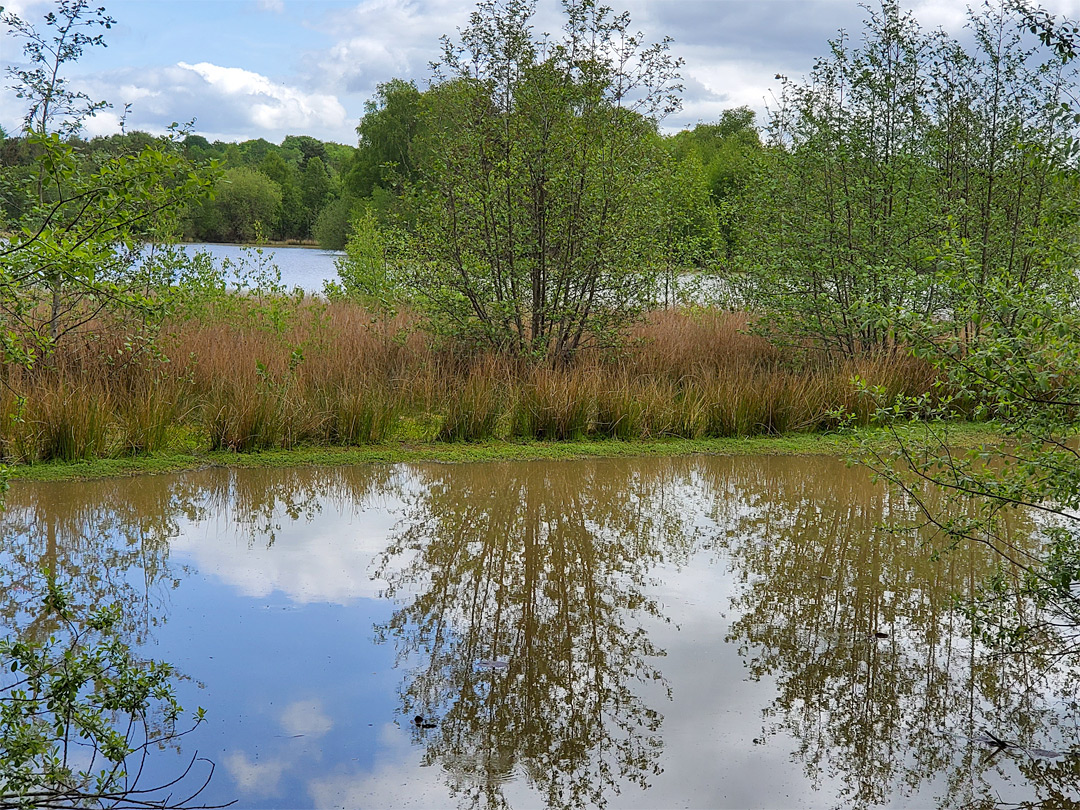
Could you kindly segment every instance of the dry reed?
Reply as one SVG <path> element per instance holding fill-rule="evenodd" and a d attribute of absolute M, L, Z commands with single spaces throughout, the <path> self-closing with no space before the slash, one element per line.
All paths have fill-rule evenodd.
<path fill-rule="evenodd" d="M 381 316 L 353 304 L 310 301 L 295 303 L 286 316 L 267 317 L 256 303 L 232 302 L 228 308 L 165 324 L 153 341 L 137 341 L 119 325 L 100 321 L 88 336 L 68 343 L 38 368 L 0 367 L 0 457 L 21 462 L 160 452 L 174 445 L 246 451 L 303 445 L 354 445 L 385 442 L 399 436 L 462 442 L 504 437 L 553 440 L 588 438 L 718 437 L 828 429 L 842 411 L 865 423 L 871 418 L 874 404 L 856 392 L 850 381 L 856 375 L 886 391 L 886 398 L 928 392 L 935 378 L 930 366 L 900 354 L 862 358 L 838 365 L 794 367 L 772 344 L 746 333 L 746 315 L 705 310 L 657 312 L 628 333 L 623 349 L 616 353 L 585 352 L 571 366 L 554 368 L 474 353 L 429 338 L 411 315 Z"/>

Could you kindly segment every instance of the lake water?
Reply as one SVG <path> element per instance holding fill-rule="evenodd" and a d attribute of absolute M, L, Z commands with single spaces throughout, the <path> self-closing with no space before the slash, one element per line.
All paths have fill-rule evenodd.
<path fill-rule="evenodd" d="M 155 751 L 146 780 L 177 774 L 196 750 L 218 766 L 202 802 L 238 801 L 239 807 L 983 807 L 1028 802 L 1063 808 L 1080 802 L 1080 758 L 1061 754 L 1080 750 L 1075 677 L 1044 660 L 984 654 L 952 601 L 987 577 L 999 563 L 985 548 L 962 548 L 932 560 L 938 539 L 919 529 L 890 534 L 882 523 L 916 521 L 911 508 L 870 481 L 867 472 L 828 458 L 692 458 L 261 470 L 223 470 L 79 483 L 13 483 L 0 529 L 0 611 L 10 627 L 28 625 L 41 564 L 62 573 L 82 603 L 121 601 L 127 634 L 145 653 L 177 664 L 184 707 L 204 706 L 209 718 L 175 750 Z M 980 742 L 988 732 L 1019 744 L 1002 752 Z"/>
<path fill-rule="evenodd" d="M 342 253 L 307 247 L 265 247 L 262 254 L 280 269 L 282 285 L 290 289 L 299 287 L 310 293 L 321 293 L 325 281 L 337 279 L 335 260 Z M 240 246 L 205 243 L 191 243 L 180 246 L 188 253 L 203 252 L 212 256 L 216 262 L 227 261 L 235 267 L 242 263 L 251 264 L 256 261 L 254 249 Z"/>

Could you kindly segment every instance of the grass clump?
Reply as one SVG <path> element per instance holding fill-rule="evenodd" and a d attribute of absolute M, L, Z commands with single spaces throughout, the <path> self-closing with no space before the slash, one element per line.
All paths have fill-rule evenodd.
<path fill-rule="evenodd" d="M 895 397 L 918 395 L 930 390 L 935 378 L 929 366 L 899 353 L 832 364 L 790 363 L 766 340 L 746 333 L 746 315 L 709 310 L 657 312 L 625 335 L 620 351 L 584 350 L 567 364 L 539 364 L 496 356 L 428 336 L 408 312 L 376 315 L 351 302 L 292 297 L 282 300 L 271 319 L 265 299 L 236 295 L 164 323 L 152 341 L 132 341 L 125 324 L 100 319 L 92 325 L 93 339 L 61 346 L 36 368 L 0 367 L 0 458 L 17 462 L 130 457 L 190 450 L 209 452 L 267 452 L 315 446 L 361 447 L 397 441 L 486 442 L 505 438 L 542 441 L 708 439 L 780 434 L 829 429 L 843 412 L 864 425 L 872 419 L 873 403 L 857 394 L 850 380 L 856 376 Z"/>

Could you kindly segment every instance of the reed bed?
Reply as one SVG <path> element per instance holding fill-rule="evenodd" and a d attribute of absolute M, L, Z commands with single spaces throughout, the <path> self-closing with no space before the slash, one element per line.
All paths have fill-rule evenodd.
<path fill-rule="evenodd" d="M 305 300 L 270 318 L 257 301 L 236 303 L 166 323 L 152 340 L 136 340 L 121 325 L 98 321 L 89 336 L 68 342 L 36 368 L 0 367 L 0 458 L 26 462 L 147 454 L 172 449 L 221 449 L 241 452 L 306 445 L 363 445 L 398 440 L 482 441 L 491 439 L 564 440 L 595 438 L 722 437 L 830 429 L 844 413 L 864 424 L 871 419 L 875 405 L 850 383 L 855 375 L 885 391 L 887 398 L 921 395 L 935 380 L 930 366 L 900 354 L 861 358 L 834 365 L 792 364 L 774 346 L 747 333 L 744 313 L 663 311 L 628 332 L 619 350 L 587 351 L 566 367 L 539 365 L 467 350 L 425 334 L 411 314 L 378 315 L 353 304 Z"/>

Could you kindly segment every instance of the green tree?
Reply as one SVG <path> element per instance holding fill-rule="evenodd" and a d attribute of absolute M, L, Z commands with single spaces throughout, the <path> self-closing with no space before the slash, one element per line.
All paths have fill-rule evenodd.
<path fill-rule="evenodd" d="M 666 307 L 680 303 L 680 279 L 691 268 L 702 268 L 710 265 L 721 244 L 721 233 L 718 223 L 718 211 L 710 196 L 709 178 L 696 151 L 669 161 L 667 178 L 659 184 L 660 202 L 660 218 L 657 223 L 657 235 L 662 255 L 659 298 Z"/>
<path fill-rule="evenodd" d="M 967 47 L 940 31 L 927 33 L 893 0 L 869 12 L 860 44 L 840 35 L 804 84 L 785 80 L 780 102 L 769 123 L 769 147 L 762 156 L 736 228 L 742 238 L 738 260 L 746 275 L 748 301 L 766 315 L 761 328 L 778 340 L 816 348 L 830 358 L 891 349 L 895 339 L 887 323 L 858 316 L 861 308 L 873 305 L 932 317 L 952 306 L 935 260 L 944 233 L 970 244 L 968 269 L 983 280 L 1003 271 L 1020 287 L 1045 284 L 1047 277 L 1032 272 L 1041 262 L 1039 251 L 1071 227 L 1056 175 L 1055 155 L 1070 123 L 1061 106 L 1068 103 L 1069 72 L 1055 56 L 1025 40 L 1007 6 L 991 6 L 969 16 L 974 43 Z"/>
<path fill-rule="evenodd" d="M 319 214 L 328 201 L 331 191 L 331 179 L 322 159 L 316 156 L 311 158 L 302 172 L 300 182 L 301 199 L 304 210 L 304 217 L 303 238 L 311 238 L 314 226 Z"/>
<path fill-rule="evenodd" d="M 370 197 L 376 187 L 391 188 L 397 178 L 416 180 L 413 152 L 413 143 L 422 128 L 421 94 L 414 83 L 398 79 L 393 79 L 378 85 L 375 98 L 365 102 L 365 114 L 358 127 L 359 146 L 347 174 L 346 186 L 351 193 L 359 197 Z"/>
<path fill-rule="evenodd" d="M 530 22 L 535 7 L 525 0 L 504 3 L 480 2 L 457 46 L 447 40 L 434 83 L 424 95 L 424 127 L 412 150 L 420 180 L 412 192 L 417 219 L 410 250 L 398 260 L 411 269 L 419 300 L 439 327 L 513 355 L 567 359 L 582 345 L 610 342 L 616 328 L 634 317 L 653 300 L 660 248 L 655 232 L 666 154 L 655 121 L 678 106 L 678 62 L 669 56 L 666 43 L 646 47 L 630 29 L 630 20 L 588 0 L 565 3 L 565 32 L 561 41 L 535 39 Z"/>
<path fill-rule="evenodd" d="M 702 164 L 712 202 L 716 206 L 719 232 L 725 257 L 729 263 L 733 258 L 740 240 L 736 231 L 737 223 L 733 213 L 739 209 L 747 187 L 752 179 L 763 148 L 755 122 L 755 112 L 745 107 L 723 110 L 719 122 L 697 125 L 691 130 L 681 132 L 672 137 L 672 149 L 677 159 L 683 161 L 695 158 Z"/>
<path fill-rule="evenodd" d="M 998 193 L 1023 201 L 1026 183 L 1036 186 L 1051 203 L 1041 209 L 1039 218 L 1011 237 L 1012 251 L 976 236 L 988 230 L 978 215 L 952 229 L 937 252 L 938 278 L 948 302 L 947 317 L 930 319 L 884 307 L 867 309 L 865 319 L 895 332 L 914 353 L 936 366 L 942 378 L 939 392 L 911 402 L 887 402 L 881 390 L 867 389 L 882 404 L 881 418 L 892 428 L 918 414 L 924 417 L 924 430 L 918 438 L 896 430 L 897 449 L 890 454 L 866 450 L 868 463 L 917 502 L 928 520 L 940 531 L 944 549 L 975 543 L 993 549 L 1003 561 L 999 572 L 984 583 L 982 594 L 971 606 L 976 625 L 990 641 L 1027 653 L 1039 640 L 1056 641 L 1061 655 L 1076 655 L 1075 629 L 1080 623 L 1080 461 L 1076 443 L 1080 425 L 1080 287 L 1076 275 L 1080 210 L 1080 180 L 1075 171 L 1080 113 L 1074 102 L 1053 109 L 1055 128 L 1029 128 L 1031 121 L 1018 121 L 1016 109 L 996 122 L 1002 140 L 979 143 L 981 192 L 989 201 Z M 1048 73 L 1075 64 L 1078 25 L 1017 2 L 1009 30 L 998 27 L 975 29 L 984 42 L 1011 42 L 1016 29 L 1039 36 Z M 954 448 L 947 419 L 959 408 L 995 422 L 1004 439 L 964 452 Z M 1040 543 L 1027 550 L 1010 541 L 1006 526 L 1016 513 L 1034 516 Z M 998 215 L 988 227 L 997 240 L 1018 220 Z M 1004 174 L 1009 155 L 1022 156 L 1027 175 Z M 994 175 L 1006 188 L 997 190 L 988 183 Z M 948 496 L 944 505 L 933 501 L 938 491 Z M 989 205 L 976 214 L 996 211 Z"/>
<path fill-rule="evenodd" d="M 50 580 L 44 608 L 58 628 L 45 642 L 6 637 L 0 641 L 0 794 L 0 806 L 13 808 L 148 807 L 191 807 L 205 782 L 192 784 L 187 798 L 178 798 L 179 781 L 154 787 L 141 783 L 140 757 L 189 733 L 175 730 L 182 710 L 174 694 L 175 671 L 167 662 L 138 660 L 117 630 L 122 613 L 116 605 L 81 614 L 72 609 L 63 590 Z M 204 719 L 201 708 L 194 715 L 195 726 Z"/>
<path fill-rule="evenodd" d="M 280 239 L 299 238 L 304 230 L 306 222 L 306 213 L 304 208 L 299 173 L 295 165 L 287 163 L 280 150 L 268 152 L 258 167 L 261 172 L 280 186 L 282 196 L 280 216 L 275 234 Z"/>
<path fill-rule="evenodd" d="M 195 232 L 203 238 L 213 241 L 246 242 L 254 241 L 258 224 L 271 231 L 275 228 L 281 214 L 282 192 L 278 184 L 258 170 L 240 167 L 226 170 L 216 184 L 214 197 L 204 203 L 194 218 Z"/>
<path fill-rule="evenodd" d="M 325 292 L 332 298 L 343 296 L 359 301 L 369 308 L 389 312 L 397 301 L 401 293 L 400 285 L 388 260 L 385 239 L 379 228 L 375 215 L 370 206 L 364 206 L 353 219 L 349 236 L 345 248 L 345 254 L 336 261 L 339 282 L 326 283 Z"/>
<path fill-rule="evenodd" d="M 153 264 L 134 261 L 147 241 L 167 241 L 176 229 L 176 214 L 187 202 L 205 194 L 210 181 L 183 157 L 173 138 L 152 139 L 132 154 L 103 154 L 88 162 L 77 151 L 78 142 L 60 138 L 78 132 L 84 118 L 105 106 L 69 89 L 62 71 L 88 47 L 104 45 L 100 34 L 87 33 L 99 27 L 109 28 L 113 20 L 80 0 L 63 0 L 46 17 L 41 30 L 11 13 L 0 18 L 10 32 L 22 40 L 29 67 L 8 70 L 17 96 L 29 102 L 24 124 L 24 137 L 33 171 L 33 196 L 26 201 L 13 234 L 0 249 L 0 335 L 5 361 L 31 365 L 40 357 L 50 354 L 64 337 L 86 328 L 104 313 L 148 324 L 161 309 L 152 292 L 161 279 Z"/>
<path fill-rule="evenodd" d="M 328 250 L 344 250 L 349 237 L 352 221 L 356 215 L 361 203 L 351 196 L 343 196 L 326 204 L 316 219 L 312 234 L 322 248 Z"/>

